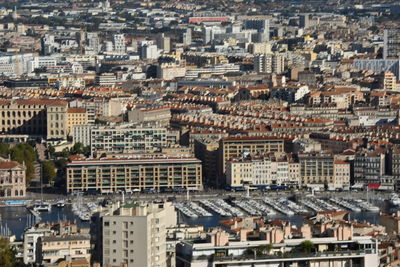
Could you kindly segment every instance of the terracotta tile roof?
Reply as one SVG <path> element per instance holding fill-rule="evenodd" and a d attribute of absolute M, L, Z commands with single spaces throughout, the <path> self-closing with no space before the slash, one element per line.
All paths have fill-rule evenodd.
<path fill-rule="evenodd" d="M 86 109 L 84 108 L 68 108 L 67 112 L 70 113 L 86 113 Z"/>
<path fill-rule="evenodd" d="M 0 169 L 10 169 L 20 165 L 18 162 L 12 161 L 3 161 L 1 162 L 0 163 Z"/>

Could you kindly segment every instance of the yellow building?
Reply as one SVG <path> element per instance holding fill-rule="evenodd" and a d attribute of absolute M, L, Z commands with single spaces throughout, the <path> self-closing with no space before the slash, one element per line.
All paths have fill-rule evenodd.
<path fill-rule="evenodd" d="M 73 127 L 79 125 L 84 125 L 88 124 L 88 114 L 85 108 L 68 108 L 67 113 L 67 135 L 71 135 L 71 134 L 73 131 Z"/>

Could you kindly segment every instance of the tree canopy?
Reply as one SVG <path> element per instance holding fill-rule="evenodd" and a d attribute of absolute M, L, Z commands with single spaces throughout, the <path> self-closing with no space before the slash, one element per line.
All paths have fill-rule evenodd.
<path fill-rule="evenodd" d="M 16 259 L 15 255 L 15 251 L 11 246 L 8 240 L 0 237 L 0 266 L 3 267 L 20 267 L 25 266 L 22 262 Z"/>
<path fill-rule="evenodd" d="M 43 182 L 46 183 L 50 183 L 54 181 L 56 177 L 56 175 L 55 164 L 51 161 L 44 161 L 42 164 L 43 178 Z"/>
<path fill-rule="evenodd" d="M 21 143 L 14 146 L 10 146 L 9 144 L 0 143 L 0 155 L 4 157 L 10 157 L 12 161 L 16 161 L 20 163 L 25 163 L 26 169 L 27 167 L 26 174 L 26 180 L 28 184 L 34 177 L 35 171 L 34 166 L 34 162 L 35 162 L 37 157 L 34 148 L 30 145 L 25 143 Z"/>

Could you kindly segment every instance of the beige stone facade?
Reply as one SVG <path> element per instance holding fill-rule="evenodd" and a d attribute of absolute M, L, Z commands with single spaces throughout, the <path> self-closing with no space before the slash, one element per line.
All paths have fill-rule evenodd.
<path fill-rule="evenodd" d="M 67 120 L 66 116 L 67 102 L 59 100 L 43 99 L 23 99 L 19 100 L 0 100 L 0 113 L 1 117 L 0 122 L 0 132 L 3 134 L 25 134 L 44 137 L 48 139 L 66 139 Z"/>
<path fill-rule="evenodd" d="M 26 197 L 26 167 L 14 161 L 2 161 L 0 164 L 0 198 L 7 198 L 7 199 L 11 198 Z"/>
<path fill-rule="evenodd" d="M 67 168 L 67 192 L 94 190 L 105 192 L 117 192 L 121 190 L 140 190 L 153 189 L 156 191 L 161 191 L 168 188 L 188 188 L 198 190 L 202 190 L 202 170 L 201 161 L 195 158 L 177 157 L 166 157 L 144 157 L 117 159 L 108 159 L 78 160 L 68 163 Z"/>
<path fill-rule="evenodd" d="M 84 108 L 68 108 L 67 111 L 67 135 L 71 135 L 73 132 L 73 127 L 79 125 L 84 125 L 88 124 L 88 114 Z"/>
<path fill-rule="evenodd" d="M 166 243 L 167 227 L 172 227 L 176 225 L 176 213 L 170 201 L 165 203 L 138 203 L 128 204 L 122 207 L 112 215 L 107 215 L 103 217 L 103 266 L 121 266 L 121 264 L 126 264 L 130 267 L 140 267 L 144 266 L 151 267 L 167 267 L 167 262 L 166 251 L 167 247 Z"/>
<path fill-rule="evenodd" d="M 67 259 L 71 260 L 78 259 L 85 259 L 90 263 L 91 252 L 90 235 L 86 234 L 80 234 L 78 235 L 52 236 L 45 236 L 40 238 L 39 248 L 40 262 L 43 264 L 51 264 L 61 259 Z"/>

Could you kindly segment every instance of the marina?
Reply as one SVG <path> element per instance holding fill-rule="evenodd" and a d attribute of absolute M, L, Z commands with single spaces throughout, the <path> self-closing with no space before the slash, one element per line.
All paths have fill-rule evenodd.
<path fill-rule="evenodd" d="M 354 212 L 360 212 L 363 210 L 357 206 L 351 203 L 345 199 L 341 198 L 342 199 L 335 198 L 331 198 L 330 201 L 346 209 L 347 210 Z"/>
<path fill-rule="evenodd" d="M 393 202 L 394 196 L 386 197 L 386 200 L 376 200 L 370 203 L 364 200 L 358 200 L 347 197 L 338 198 L 338 197 L 325 198 L 314 196 L 297 197 L 283 196 L 265 196 L 250 198 L 244 196 L 233 198 L 219 198 L 183 200 L 178 200 L 174 201 L 174 205 L 180 216 L 183 223 L 194 224 L 200 224 L 206 227 L 212 227 L 218 225 L 219 220 L 232 217 L 255 216 L 273 218 L 286 219 L 294 223 L 301 223 L 304 215 L 308 215 L 319 211 L 328 210 L 346 210 L 350 212 L 352 218 L 373 223 L 377 222 L 378 211 L 389 212 L 395 211 L 398 206 Z M 77 196 L 72 199 L 61 199 L 47 200 L 51 207 L 48 209 L 39 211 L 32 208 L 35 202 L 31 202 L 27 201 L 28 206 L 17 205 L 4 206 L 0 208 L 0 214 L 2 217 L 0 224 L 4 233 L 8 229 L 19 238 L 23 231 L 28 227 L 40 222 L 74 221 L 81 225 L 88 225 L 93 213 L 99 210 L 100 205 L 105 199 L 104 197 L 94 198 L 89 198 L 82 196 Z M 29 213 L 26 213 L 28 207 Z"/>
<path fill-rule="evenodd" d="M 293 216 L 295 213 L 291 210 L 284 207 L 286 206 L 281 206 L 279 202 L 279 200 L 277 203 L 276 199 L 266 197 L 266 198 L 263 199 L 263 202 L 270 206 L 274 209 L 283 214 L 289 216 Z"/>

